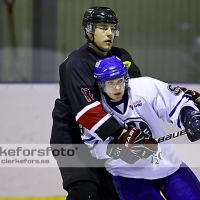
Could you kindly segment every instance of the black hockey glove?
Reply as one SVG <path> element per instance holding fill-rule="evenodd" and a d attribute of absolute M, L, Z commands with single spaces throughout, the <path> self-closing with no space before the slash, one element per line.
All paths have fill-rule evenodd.
<path fill-rule="evenodd" d="M 189 109 L 191 110 L 187 110 L 182 114 L 181 118 L 182 116 L 182 121 L 186 131 L 188 137 L 191 142 L 192 142 L 196 141 L 200 139 L 200 112 L 195 110 L 193 110 Z"/>
<path fill-rule="evenodd" d="M 142 159 L 145 159 L 152 155 L 156 153 L 158 149 L 158 145 L 157 141 L 150 136 L 150 135 L 143 132 L 141 130 L 134 127 L 132 128 L 131 128 L 121 135 L 119 139 L 119 143 L 123 149 L 128 149 L 138 157 Z"/>
<path fill-rule="evenodd" d="M 187 97 L 193 100 L 195 105 L 197 106 L 200 111 L 200 93 L 198 93 L 198 92 L 193 90 L 189 90 L 183 87 L 180 87 L 180 89 L 184 91 L 186 96 Z"/>
<path fill-rule="evenodd" d="M 128 149 L 124 149 L 120 146 L 122 145 L 118 143 L 118 140 L 113 140 L 108 144 L 107 149 L 107 155 L 111 157 L 116 160 L 119 159 L 120 159 L 129 164 L 133 164 L 139 160 L 140 158 L 133 153 L 129 150 Z"/>

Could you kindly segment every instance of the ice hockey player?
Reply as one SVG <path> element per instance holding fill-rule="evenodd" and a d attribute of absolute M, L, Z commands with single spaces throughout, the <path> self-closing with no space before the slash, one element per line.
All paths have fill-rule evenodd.
<path fill-rule="evenodd" d="M 124 129 L 125 133 L 122 133 L 116 140 L 112 136 L 102 140 L 94 131 L 83 128 L 83 132 L 82 139 L 88 146 L 92 155 L 98 159 L 106 159 L 105 166 L 108 171 L 112 174 L 114 184 L 120 198 L 124 200 L 139 200 L 152 199 L 159 200 L 163 199 L 160 194 L 160 190 L 168 200 L 176 199 L 187 200 L 195 200 L 200 199 L 200 185 L 198 179 L 187 165 L 182 162 L 173 144 L 169 140 L 158 144 L 155 140 L 166 135 L 166 133 L 160 121 L 161 118 L 165 123 L 172 123 L 176 125 L 181 129 L 185 129 L 188 137 L 191 143 L 200 139 L 200 113 L 194 102 L 187 97 L 183 91 L 179 88 L 156 79 L 148 77 L 129 79 L 127 72 L 127 68 L 117 56 L 101 59 L 96 64 L 94 70 L 94 74 L 101 92 L 101 102 L 103 109 L 116 119 Z"/>

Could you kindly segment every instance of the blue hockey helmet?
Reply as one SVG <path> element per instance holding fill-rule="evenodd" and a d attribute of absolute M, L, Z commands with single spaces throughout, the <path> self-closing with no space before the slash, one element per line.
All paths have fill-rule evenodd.
<path fill-rule="evenodd" d="M 94 76 L 97 80 L 100 87 L 104 86 L 102 85 L 102 83 L 104 84 L 105 81 L 113 80 L 118 78 L 125 77 L 126 82 L 126 89 L 128 86 L 128 70 L 125 64 L 116 56 L 111 56 L 113 57 L 110 57 L 98 60 L 94 68 Z"/>

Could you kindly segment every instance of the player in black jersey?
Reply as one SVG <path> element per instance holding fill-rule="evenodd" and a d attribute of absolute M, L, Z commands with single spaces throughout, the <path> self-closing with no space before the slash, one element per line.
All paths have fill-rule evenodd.
<path fill-rule="evenodd" d="M 142 76 L 138 68 L 134 63 L 129 53 L 124 48 L 113 47 L 115 37 L 119 36 L 119 25 L 117 16 L 110 8 L 104 7 L 91 7 L 85 12 L 82 23 L 87 41 L 85 45 L 74 51 L 63 61 L 59 69 L 60 83 L 60 98 L 55 100 L 55 106 L 53 110 L 53 124 L 51 137 L 51 141 L 50 141 L 52 148 L 57 148 L 58 144 L 70 149 L 70 144 L 82 144 L 81 135 L 78 123 L 89 129 L 93 129 L 104 141 L 109 136 L 113 136 L 118 137 L 123 130 L 116 120 L 111 116 L 104 112 L 100 103 L 98 86 L 95 81 L 93 74 L 93 71 L 96 61 L 105 57 L 109 57 L 113 55 L 117 56 L 127 65 L 130 78 Z M 75 199 L 82 200 L 88 199 L 93 200 L 93 199 L 108 200 L 118 199 L 118 197 L 113 186 L 112 181 L 110 176 L 104 168 L 95 168 L 87 165 L 87 160 L 97 162 L 97 160 L 90 155 L 89 151 L 83 158 L 74 157 L 73 159 L 77 159 L 81 166 L 86 166 L 84 167 L 64 167 L 67 162 L 64 157 L 57 160 L 63 181 L 63 187 L 68 193 L 67 200 Z"/>

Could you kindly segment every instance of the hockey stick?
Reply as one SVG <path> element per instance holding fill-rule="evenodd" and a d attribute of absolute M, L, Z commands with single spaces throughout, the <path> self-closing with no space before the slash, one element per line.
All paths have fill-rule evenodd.
<path fill-rule="evenodd" d="M 185 130 L 180 130 L 182 131 L 178 131 L 167 135 L 159 138 L 157 139 L 156 139 L 158 143 L 164 142 L 164 141 L 173 139 L 174 138 L 181 136 L 186 134 Z"/>

